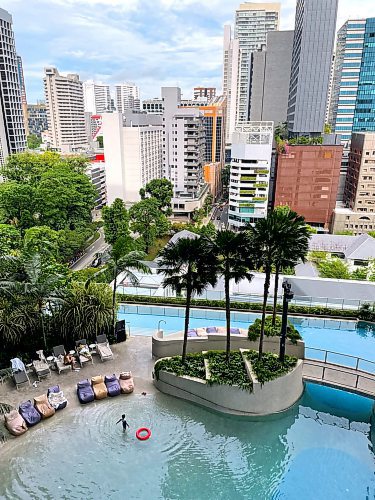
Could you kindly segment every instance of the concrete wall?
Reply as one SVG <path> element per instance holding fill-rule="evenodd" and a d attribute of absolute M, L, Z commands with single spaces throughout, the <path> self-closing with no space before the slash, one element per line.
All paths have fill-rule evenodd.
<path fill-rule="evenodd" d="M 179 332 L 168 336 L 163 339 L 162 332 L 157 332 L 152 339 L 152 355 L 156 358 L 168 357 L 176 355 L 181 355 L 182 351 L 183 337 L 183 332 Z M 206 337 L 196 337 L 188 338 L 187 349 L 187 353 L 193 353 L 211 350 L 226 350 L 226 334 L 211 334 Z M 259 341 L 252 342 L 248 340 L 247 335 L 240 336 L 238 335 L 231 335 L 231 350 L 248 349 L 258 350 L 259 345 Z M 305 355 L 305 345 L 303 341 L 297 341 L 296 345 L 287 340 L 286 345 L 286 353 L 302 360 Z M 279 353 L 279 337 L 264 337 L 264 351 L 268 352 Z"/>
<path fill-rule="evenodd" d="M 257 380 L 253 382 L 253 392 L 247 391 L 234 386 L 222 385 L 209 385 L 204 381 L 190 377 L 180 377 L 162 370 L 159 374 L 159 380 L 154 379 L 154 384 L 161 392 L 193 402 L 220 412 L 237 415 L 267 415 L 284 411 L 294 404 L 302 395 L 304 388 L 302 377 L 303 363 L 300 359 L 295 369 L 284 376 L 266 383 L 262 387 Z"/>

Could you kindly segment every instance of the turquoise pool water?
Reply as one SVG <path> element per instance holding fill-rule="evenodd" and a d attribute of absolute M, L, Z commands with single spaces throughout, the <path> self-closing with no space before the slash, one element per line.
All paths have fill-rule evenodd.
<path fill-rule="evenodd" d="M 316 359 L 321 359 L 324 354 L 312 349 L 319 349 L 326 350 L 362 358 L 371 361 L 375 361 L 375 327 L 369 324 L 352 321 L 296 317 L 290 317 L 290 319 L 300 332 L 308 349 L 306 351 L 307 356 Z M 158 328 L 159 321 L 166 321 L 159 326 L 167 335 L 184 329 L 185 308 L 179 308 L 152 306 L 122 305 L 119 314 L 119 319 L 125 319 L 129 326 L 131 335 L 153 335 Z M 225 326 L 225 315 L 224 311 L 192 309 L 190 323 L 191 328 L 206 326 Z M 249 324 L 261 315 L 256 314 L 239 312 L 231 312 L 231 326 L 248 329 Z M 356 360 L 330 354 L 329 360 L 343 365 L 355 366 Z M 359 366 L 365 370 L 375 373 L 375 366 L 363 361 Z"/>

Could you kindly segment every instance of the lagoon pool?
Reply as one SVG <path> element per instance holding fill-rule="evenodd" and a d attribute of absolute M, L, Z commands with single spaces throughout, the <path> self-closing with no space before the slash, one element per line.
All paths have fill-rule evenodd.
<path fill-rule="evenodd" d="M 345 354 L 375 362 L 375 326 L 361 322 L 342 320 L 296 317 L 289 317 L 291 321 L 299 331 L 305 342 L 307 356 L 314 359 L 321 359 L 324 354 L 313 350 L 320 349 Z M 121 304 L 119 314 L 119 319 L 125 319 L 132 335 L 142 335 L 151 336 L 157 331 L 160 320 L 160 327 L 166 335 L 183 330 L 185 312 L 184 308 L 154 306 L 128 305 Z M 190 324 L 191 328 L 206 326 L 225 326 L 225 311 L 197 309 L 192 308 L 191 313 Z M 250 323 L 260 316 L 259 314 L 240 312 L 231 312 L 231 326 L 247 329 Z M 357 361 L 338 356 L 330 355 L 329 360 L 333 362 L 350 366 Z M 375 366 L 362 361 L 361 368 L 371 372 L 375 372 Z"/>
<path fill-rule="evenodd" d="M 370 418 L 373 402 L 355 395 L 317 385 L 307 384 L 305 393 L 299 402 L 286 412 L 272 417 L 255 419 L 224 416 L 160 393 L 146 396 L 136 395 L 105 400 L 76 409 L 63 410 L 14 441 L 14 447 L 2 450 L 0 456 L 0 499 L 68 499 L 155 500 L 159 499 L 204 500 L 358 500 L 373 499 L 375 494 L 375 457 L 372 450 Z M 135 438 L 135 429 L 146 425 L 152 429 L 151 439 L 142 443 Z M 124 411 L 131 429 L 126 433 L 115 423 Z"/>

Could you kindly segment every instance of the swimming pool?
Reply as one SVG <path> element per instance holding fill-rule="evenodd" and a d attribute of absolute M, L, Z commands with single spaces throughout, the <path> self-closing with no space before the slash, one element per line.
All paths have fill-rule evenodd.
<path fill-rule="evenodd" d="M 306 355 L 314 359 L 321 359 L 323 354 L 312 349 L 319 349 L 326 350 L 362 358 L 371 361 L 375 361 L 375 327 L 369 324 L 353 321 L 315 318 L 289 317 L 291 321 L 301 333 L 306 345 Z M 125 319 L 129 327 L 131 335 L 144 335 L 151 336 L 157 331 L 160 320 L 160 327 L 166 335 L 183 330 L 184 326 L 185 308 L 153 306 L 127 305 L 120 306 L 119 319 Z M 202 309 L 191 309 L 190 327 L 194 328 L 204 326 L 225 326 L 225 311 Z M 260 316 L 259 314 L 240 312 L 231 312 L 231 326 L 247 329 L 250 323 Z M 329 360 L 340 364 L 351 365 L 355 366 L 356 360 L 346 359 L 340 356 L 330 355 Z M 362 361 L 361 368 L 371 372 L 375 372 L 375 366 Z"/>
<path fill-rule="evenodd" d="M 167 499 L 196 500 L 211 499 L 240 500 L 244 499 L 259 500 L 360 500 L 375 498 L 375 460 L 370 439 L 370 417 L 372 404 L 370 400 L 325 387 L 307 384 L 304 396 L 294 407 L 282 414 L 273 417 L 252 419 L 223 416 L 160 393 L 144 396 L 136 394 L 93 403 L 81 408 L 61 411 L 13 442 L 16 448 L 5 450 L 0 456 L 0 499 L 133 499 L 142 500 Z M 140 442 L 135 437 L 135 430 L 142 426 L 151 427 L 152 435 L 148 441 Z M 131 428 L 124 434 L 120 425 L 114 425 L 124 411 Z"/>

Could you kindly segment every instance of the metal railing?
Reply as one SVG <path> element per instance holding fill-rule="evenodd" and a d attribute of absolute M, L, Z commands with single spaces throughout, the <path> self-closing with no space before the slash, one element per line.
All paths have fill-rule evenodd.
<path fill-rule="evenodd" d="M 342 367 L 364 372 L 375 375 L 375 361 L 371 361 L 366 359 L 354 356 L 333 351 L 330 351 L 316 348 L 306 347 L 305 350 L 305 359 L 308 360 L 317 361 Z M 318 357 L 312 357 L 307 354 L 311 351 L 316 353 L 320 353 L 323 355 L 318 355 Z"/>

